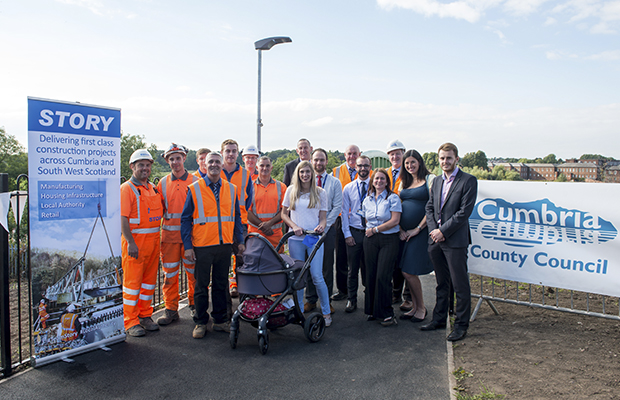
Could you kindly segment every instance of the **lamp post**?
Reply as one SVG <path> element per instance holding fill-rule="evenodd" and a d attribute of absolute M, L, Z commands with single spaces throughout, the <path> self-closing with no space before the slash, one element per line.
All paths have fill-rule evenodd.
<path fill-rule="evenodd" d="M 262 55 L 262 50 L 270 50 L 274 46 L 281 43 L 288 43 L 292 42 L 291 38 L 287 37 L 271 37 L 256 41 L 254 44 L 257 51 L 258 49 L 258 95 L 257 118 L 257 146 L 259 153 L 261 150 L 261 129 L 262 125 L 261 114 L 261 77 Z"/>

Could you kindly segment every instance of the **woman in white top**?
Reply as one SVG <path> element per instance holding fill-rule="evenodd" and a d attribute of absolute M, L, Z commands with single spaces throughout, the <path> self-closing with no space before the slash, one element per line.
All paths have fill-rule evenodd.
<path fill-rule="evenodd" d="M 305 236 L 304 231 L 309 230 L 322 233 L 326 226 L 327 204 L 327 193 L 321 188 L 316 186 L 315 173 L 309 161 L 301 161 L 296 168 L 291 183 L 286 191 L 282 205 L 282 220 L 294 231 L 295 236 L 290 237 L 288 241 L 290 256 L 295 259 L 302 260 L 311 253 L 313 246 L 308 244 L 304 243 Z M 327 326 L 331 325 L 332 320 L 330 310 L 328 291 L 323 275 L 323 261 L 324 249 L 322 245 L 316 253 L 310 264 L 310 273 L 318 294 L 322 312 Z M 303 290 L 299 290 L 297 294 L 300 304 L 303 304 Z"/>

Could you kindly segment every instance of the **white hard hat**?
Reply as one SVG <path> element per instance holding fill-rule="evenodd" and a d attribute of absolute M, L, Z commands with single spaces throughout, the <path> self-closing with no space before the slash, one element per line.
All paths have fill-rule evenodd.
<path fill-rule="evenodd" d="M 75 310 L 75 306 L 74 304 L 70 304 L 66 309 L 67 312 L 69 313 L 73 313 Z"/>
<path fill-rule="evenodd" d="M 151 161 L 152 164 L 153 160 L 153 159 L 150 153 L 145 149 L 137 149 L 131 156 L 129 162 L 130 165 L 137 161 L 142 160 L 147 160 Z"/>
<path fill-rule="evenodd" d="M 45 299 L 41 299 L 40 302 L 41 303 L 45 303 Z"/>
<path fill-rule="evenodd" d="M 388 143 L 387 150 L 385 151 L 389 154 L 391 151 L 400 149 L 404 151 L 406 150 L 406 149 L 403 143 L 400 141 L 396 139 Z"/>
<path fill-rule="evenodd" d="M 243 149 L 242 155 L 255 155 L 260 156 L 257 146 L 253 145 L 250 145 Z"/>

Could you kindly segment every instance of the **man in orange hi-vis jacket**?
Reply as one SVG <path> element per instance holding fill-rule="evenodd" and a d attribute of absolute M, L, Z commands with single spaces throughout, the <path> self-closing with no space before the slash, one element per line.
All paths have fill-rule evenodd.
<path fill-rule="evenodd" d="M 270 158 L 266 156 L 262 156 L 258 161 L 257 169 L 259 173 L 258 177 L 253 181 L 254 189 L 254 193 L 252 205 L 248 211 L 248 232 L 256 232 L 267 238 L 275 248 L 283 235 L 282 230 L 281 207 L 287 187 L 282 182 L 275 180 L 271 177 L 272 165 Z M 284 252 L 284 245 L 279 251 Z"/>
<path fill-rule="evenodd" d="M 244 236 L 247 234 L 247 211 L 252 203 L 253 193 L 253 187 L 250 173 L 236 161 L 239 154 L 239 147 L 237 141 L 230 139 L 226 139 L 221 145 L 222 167 L 221 178 L 233 184 L 237 187 L 237 197 L 238 197 Z M 238 297 L 238 292 L 236 280 L 236 266 L 243 265 L 243 259 L 235 244 L 233 249 L 235 257 L 235 263 L 233 264 L 232 275 L 230 281 L 230 293 L 231 297 Z"/>
<path fill-rule="evenodd" d="M 131 155 L 129 163 L 132 170 L 132 177 L 121 185 L 121 213 L 123 285 L 123 300 L 124 324 L 127 334 L 131 336 L 144 336 L 146 331 L 158 331 L 159 327 L 151 318 L 153 310 L 151 303 L 155 288 L 159 262 L 160 248 L 160 226 L 163 213 L 163 200 L 158 190 L 148 180 L 150 176 L 153 159 L 149 152 L 144 149 L 138 149 Z"/>
<path fill-rule="evenodd" d="M 193 319 L 196 325 L 191 335 L 198 340 L 206 335 L 209 318 L 213 318 L 213 330 L 217 331 L 230 332 L 230 324 L 227 307 L 229 296 L 226 284 L 233 244 L 237 244 L 240 254 L 245 250 L 236 186 L 221 178 L 222 158 L 218 152 L 210 152 L 206 160 L 208 174 L 190 186 L 181 217 L 181 234 L 185 250 L 185 258 L 196 262 L 195 269 L 196 284 L 194 297 L 196 309 Z M 209 317 L 209 287 L 211 283 L 213 309 Z"/>
<path fill-rule="evenodd" d="M 178 310 L 179 298 L 179 277 L 180 267 L 182 262 L 186 273 L 188 286 L 188 301 L 191 312 L 195 310 L 193 297 L 195 280 L 194 275 L 194 269 L 195 263 L 184 258 L 184 250 L 181 235 L 181 215 L 188 191 L 186 187 L 200 178 L 188 172 L 184 166 L 187 150 L 184 146 L 173 143 L 162 155 L 171 167 L 172 173 L 167 175 L 160 180 L 157 187 L 163 198 L 165 208 L 161 234 L 161 257 L 163 269 L 165 276 L 163 288 L 165 307 L 164 314 L 156 320 L 158 324 L 164 326 L 169 324 L 179 318 Z"/>

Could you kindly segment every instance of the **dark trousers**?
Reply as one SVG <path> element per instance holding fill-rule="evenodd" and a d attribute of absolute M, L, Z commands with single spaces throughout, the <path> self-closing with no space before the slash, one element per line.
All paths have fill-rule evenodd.
<path fill-rule="evenodd" d="M 412 297 L 408 285 L 405 285 L 405 279 L 402 273 L 402 269 L 400 267 L 402 251 L 405 241 L 400 242 L 399 254 L 397 258 L 392 278 L 393 280 L 393 297 L 396 299 L 401 299 L 401 293 L 403 299 L 407 301 L 411 301 Z M 402 290 L 404 286 L 404 291 Z"/>
<path fill-rule="evenodd" d="M 333 290 L 334 272 L 334 253 L 336 233 L 335 225 L 332 225 L 325 235 L 326 237 L 324 242 L 323 273 L 324 278 L 328 291 L 328 296 L 331 296 Z M 318 299 L 316 288 L 312 281 L 309 278 L 306 288 L 306 300 L 310 303 L 316 303 Z"/>
<path fill-rule="evenodd" d="M 364 256 L 364 248 L 363 244 L 365 235 L 364 230 L 359 230 L 350 226 L 351 234 L 356 244 L 353 246 L 347 246 L 348 274 L 348 282 L 347 289 L 348 300 L 357 305 L 357 291 L 359 283 L 358 277 L 361 270 L 362 282 L 363 286 L 366 287 L 366 272 Z"/>
<path fill-rule="evenodd" d="M 196 324 L 207 324 L 209 317 L 208 311 L 209 307 L 209 285 L 211 282 L 213 308 L 211 313 L 214 323 L 222 323 L 228 320 L 227 304 L 229 299 L 228 280 L 228 274 L 230 265 L 232 250 L 232 245 L 228 244 L 204 247 L 195 247 L 194 250 L 196 257 L 195 271 L 194 272 L 196 280 L 195 286 L 194 301 L 196 309 L 196 314 L 193 319 Z"/>
<path fill-rule="evenodd" d="M 430 258 L 434 266 L 437 284 L 436 295 L 436 305 L 433 314 L 433 321 L 444 324 L 448 315 L 450 300 L 450 284 L 451 282 L 456 296 L 455 323 L 455 327 L 468 329 L 471 310 L 471 293 L 467 268 L 467 247 L 463 248 L 450 248 L 441 243 L 436 243 L 429 245 L 428 251 Z"/>
<path fill-rule="evenodd" d="M 342 221 L 340 215 L 336 220 L 335 224 L 336 228 L 336 286 L 338 291 L 344 294 L 347 294 L 348 288 L 348 247 L 346 244 L 342 228 Z"/>
<path fill-rule="evenodd" d="M 366 275 L 365 304 L 364 306 L 365 314 L 374 316 L 379 319 L 384 319 L 394 315 L 392 304 L 392 276 L 399 248 L 399 233 L 385 234 L 380 233 L 364 238 L 364 255 L 366 266 Z"/>

